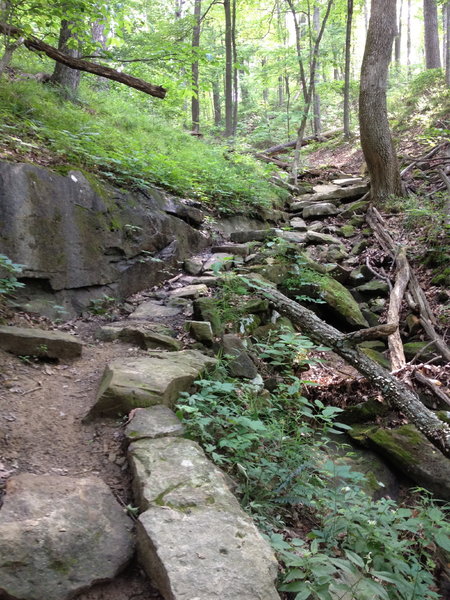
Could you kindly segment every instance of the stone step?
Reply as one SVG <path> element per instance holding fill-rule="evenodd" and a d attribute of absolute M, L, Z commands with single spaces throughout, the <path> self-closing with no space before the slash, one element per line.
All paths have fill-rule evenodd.
<path fill-rule="evenodd" d="M 112 362 L 105 368 L 95 403 L 87 415 L 87 419 L 98 416 L 114 416 L 125 415 L 135 408 L 151 406 L 157 404 L 172 405 L 178 397 L 179 393 L 188 389 L 203 370 L 216 364 L 216 360 L 195 350 L 182 350 L 184 351 L 162 353 L 157 351 L 149 352 L 150 356 L 132 359 L 118 360 Z"/>
<path fill-rule="evenodd" d="M 277 562 L 269 545 L 261 536 L 250 517 L 246 515 L 228 486 L 228 482 L 223 473 L 208 460 L 199 445 L 193 441 L 177 437 L 165 437 L 154 439 L 140 439 L 129 446 L 129 458 L 134 478 L 133 485 L 136 500 L 143 511 L 138 520 L 137 529 L 138 557 L 145 570 L 166 599 L 173 600 L 280 600 L 274 584 L 277 573 Z"/>
<path fill-rule="evenodd" d="M 238 243 L 245 243 L 251 241 L 263 241 L 271 237 L 277 236 L 280 230 L 273 228 L 268 229 L 258 230 L 235 231 L 230 234 L 230 241 Z"/>
<path fill-rule="evenodd" d="M 81 356 L 83 344 L 78 338 L 70 334 L 58 331 L 50 331 L 39 329 L 34 329 L 11 326 L 0 326 L 0 348 L 7 351 L 20 356 L 34 356 L 46 358 L 65 359 L 72 359 Z"/>

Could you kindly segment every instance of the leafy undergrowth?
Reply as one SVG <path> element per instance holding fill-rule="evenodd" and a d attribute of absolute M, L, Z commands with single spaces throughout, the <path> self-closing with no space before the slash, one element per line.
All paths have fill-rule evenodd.
<path fill-rule="evenodd" d="M 295 375 L 292 366 L 305 368 L 312 360 L 310 352 L 319 350 L 304 336 L 285 330 L 256 347 L 263 369 L 274 374 L 278 385 L 271 391 L 228 377 L 225 361 L 209 380 L 198 381 L 197 393 L 183 397 L 177 408 L 191 437 L 200 441 L 212 460 L 228 471 L 237 483 L 237 491 L 243 505 L 263 530 L 277 553 L 282 567 L 279 588 L 286 598 L 294 600 L 334 600 L 338 598 L 349 600 L 430 600 L 442 598 L 436 583 L 439 562 L 450 550 L 450 525 L 447 519 L 450 508 L 432 500 L 425 490 L 420 490 L 420 499 L 412 506 L 401 505 L 388 498 L 373 500 L 368 489 L 366 476 L 351 469 L 347 462 L 337 459 L 336 438 L 347 426 L 334 422 L 341 409 L 323 404 L 320 399 L 310 400 L 304 396 L 305 382 Z"/>
<path fill-rule="evenodd" d="M 49 165 L 62 171 L 72 168 L 83 168 L 98 174 L 115 185 L 141 188 L 151 183 L 162 187 L 176 194 L 197 199 L 209 207 L 223 213 L 245 212 L 250 213 L 278 202 L 285 193 L 267 182 L 268 176 L 267 169 L 248 156 L 228 151 L 225 145 L 209 144 L 169 124 L 152 112 L 151 101 L 124 90 L 96 90 L 85 83 L 78 103 L 64 99 L 56 89 L 33 80 L 13 81 L 1 80 L 0 85 L 0 157 L 8 160 L 27 161 Z"/>

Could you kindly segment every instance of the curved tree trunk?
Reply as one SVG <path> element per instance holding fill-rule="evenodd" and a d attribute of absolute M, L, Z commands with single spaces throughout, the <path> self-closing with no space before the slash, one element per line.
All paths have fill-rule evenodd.
<path fill-rule="evenodd" d="M 52 75 L 50 81 L 59 85 L 68 91 L 71 96 L 75 96 L 77 92 L 82 73 L 78 70 L 73 69 L 57 61 Z M 80 58 L 80 52 L 79 48 L 74 48 L 68 45 L 69 41 L 75 37 L 72 33 L 71 28 L 71 23 L 66 20 L 62 20 L 58 45 L 58 50 L 64 54 L 71 57 L 76 58 Z"/>
<path fill-rule="evenodd" d="M 441 64 L 439 47 L 438 24 L 437 6 L 435 0 L 424 0 L 423 4 L 424 22 L 425 46 L 425 55 L 426 67 L 427 69 L 440 68 Z"/>
<path fill-rule="evenodd" d="M 391 0 L 372 0 L 371 14 L 361 72 L 361 78 L 359 102 L 359 114 L 361 143 L 371 180 L 371 193 L 373 201 L 378 202 L 392 195 L 402 196 L 402 188 L 398 164 L 387 117 L 386 92 L 388 69 L 391 57 L 393 41 L 396 31 L 396 2 Z"/>
<path fill-rule="evenodd" d="M 199 89 L 199 62 L 197 53 L 200 46 L 201 18 L 201 0 L 195 0 L 194 7 L 194 24 L 192 38 L 193 61 L 191 66 L 192 88 L 191 110 L 192 126 L 192 132 L 199 135 L 200 129 L 200 112 Z"/>

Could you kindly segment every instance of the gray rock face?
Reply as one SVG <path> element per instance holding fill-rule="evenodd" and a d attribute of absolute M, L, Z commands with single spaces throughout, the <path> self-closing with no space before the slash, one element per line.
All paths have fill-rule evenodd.
<path fill-rule="evenodd" d="M 134 410 L 131 418 L 125 429 L 125 435 L 128 441 L 131 442 L 146 438 L 151 439 L 167 436 L 178 436 L 183 435 L 184 431 L 183 426 L 172 410 L 165 406 L 161 405 L 157 405 L 146 408 L 139 408 Z"/>
<path fill-rule="evenodd" d="M 313 231 L 306 231 L 306 241 L 311 244 L 324 244 L 328 245 L 333 244 L 337 244 L 338 246 L 342 246 L 341 240 L 331 235 Z"/>
<path fill-rule="evenodd" d="M 50 312 L 52 303 L 63 306 L 70 314 L 83 310 L 93 298 L 102 296 L 105 292 L 110 296 L 121 298 L 162 281 L 169 276 L 166 272 L 177 265 L 177 261 L 206 246 L 206 238 L 181 219 L 167 214 L 166 207 L 167 198 L 155 188 L 145 195 L 126 193 L 100 183 L 93 178 L 89 181 L 81 172 L 73 172 L 64 177 L 43 168 L 27 164 L 0 162 L 0 251 L 17 263 L 25 265 L 23 276 L 27 283 L 18 299 L 24 304 L 30 302 L 44 312 L 46 301 Z M 165 261 L 163 270 L 160 261 Z"/>
<path fill-rule="evenodd" d="M 292 243 L 301 244 L 305 243 L 306 239 L 307 239 L 305 234 L 300 232 L 292 231 L 282 231 L 279 235 L 280 238 Z"/>
<path fill-rule="evenodd" d="M 210 321 L 186 321 L 186 326 L 191 336 L 196 340 L 203 343 L 211 344 L 213 340 L 213 333 Z"/>
<path fill-rule="evenodd" d="M 194 441 L 170 437 L 154 440 L 141 440 L 130 445 L 129 454 L 134 474 L 135 495 L 145 512 L 138 519 L 138 556 L 145 569 L 166 598 L 174 600 L 280 600 L 274 586 L 277 568 L 272 551 L 261 537 L 250 518 L 244 513 L 228 487 L 224 476 L 205 456 L 202 450 Z"/>
<path fill-rule="evenodd" d="M 101 480 L 93 477 L 78 479 L 55 476 L 23 474 L 9 479 L 4 504 L 0 512 L 0 597 L 4 592 L 7 598 L 25 600 L 68 600 L 80 591 L 96 583 L 112 579 L 131 559 L 134 549 L 131 521 L 116 501 L 109 489 Z"/>
<path fill-rule="evenodd" d="M 0 348 L 7 351 L 20 356 L 34 356 L 63 359 L 71 359 L 81 356 L 83 343 L 73 335 L 58 331 L 50 331 L 39 329 L 32 329 L 9 326 L 0 326 Z"/>
<path fill-rule="evenodd" d="M 125 343 L 133 344 L 143 349 L 162 349 L 175 351 L 180 350 L 182 346 L 180 342 L 167 334 L 167 329 L 162 326 L 158 327 L 158 324 L 151 324 L 150 328 L 145 325 L 123 324 L 114 324 L 101 327 L 96 334 L 97 339 L 104 341 L 111 341 L 118 340 Z"/>
<path fill-rule="evenodd" d="M 305 222 L 302 218 L 298 217 L 295 217 L 290 220 L 290 226 L 294 229 L 298 231 L 306 231 L 307 227 Z"/>
<path fill-rule="evenodd" d="M 229 245 L 215 246 L 211 249 L 213 253 L 222 253 L 241 256 L 245 257 L 248 256 L 250 250 L 248 246 L 244 244 L 227 244 Z"/>
<path fill-rule="evenodd" d="M 170 294 L 171 298 L 198 298 L 199 296 L 203 296 L 207 295 L 208 291 L 208 287 L 203 284 L 199 284 L 195 285 L 188 285 L 172 291 Z"/>
<path fill-rule="evenodd" d="M 196 350 L 186 350 L 178 352 L 162 353 L 154 352 L 151 356 L 122 361 L 118 360 L 112 362 L 105 369 L 97 396 L 96 403 L 90 411 L 88 417 L 103 415 L 110 416 L 124 415 L 135 408 L 151 406 L 157 404 L 172 405 L 181 391 L 187 391 L 202 370 L 215 364 L 215 359 L 206 356 Z"/>

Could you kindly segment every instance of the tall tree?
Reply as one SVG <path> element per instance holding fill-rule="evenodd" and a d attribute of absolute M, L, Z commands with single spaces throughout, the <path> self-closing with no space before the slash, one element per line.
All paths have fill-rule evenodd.
<path fill-rule="evenodd" d="M 371 12 L 361 72 L 359 103 L 359 116 L 361 143 L 371 181 L 371 197 L 374 202 L 378 202 L 392 195 L 402 196 L 402 188 L 397 159 L 387 117 L 386 90 L 389 64 L 391 59 L 393 42 L 396 31 L 396 3 L 392 0 L 372 0 L 371 7 Z"/>
<path fill-rule="evenodd" d="M 314 75 L 313 86 L 313 130 L 315 136 L 320 136 L 322 126 L 321 125 L 321 117 L 320 96 L 317 90 L 318 76 L 317 78 L 318 70 L 318 65 L 317 63 Z M 318 6 L 314 6 L 313 19 L 313 28 L 315 36 L 319 35 L 320 29 L 320 10 Z"/>
<path fill-rule="evenodd" d="M 398 20 L 397 33 L 395 37 L 394 48 L 394 54 L 396 66 L 398 67 L 400 66 L 401 52 L 401 45 L 402 23 L 403 0 L 400 0 L 399 9 Z"/>
<path fill-rule="evenodd" d="M 351 59 L 351 37 L 353 13 L 353 0 L 347 0 L 346 36 L 345 55 L 345 72 L 344 95 L 343 115 L 344 135 L 347 140 L 351 134 L 350 127 L 350 81 Z"/>
<path fill-rule="evenodd" d="M 195 0 L 194 7 L 194 24 L 192 36 L 192 45 L 193 59 L 191 67 L 192 83 L 191 115 L 192 119 L 192 132 L 195 134 L 199 134 L 200 130 L 200 111 L 199 88 L 199 66 L 198 53 L 200 45 L 201 19 L 201 0 Z"/>
<path fill-rule="evenodd" d="M 445 69 L 445 77 L 447 86 L 450 87 L 450 0 L 446 0 L 448 1 L 443 5 L 443 18 L 445 42 L 445 51 L 444 55 Z"/>
<path fill-rule="evenodd" d="M 81 76 L 81 72 L 71 68 L 57 61 L 51 78 L 51 82 L 58 84 L 72 96 L 76 96 Z M 68 56 L 75 58 L 79 58 L 81 54 L 78 40 L 76 36 L 72 31 L 74 23 L 64 19 L 61 22 L 58 46 L 59 51 Z"/>
<path fill-rule="evenodd" d="M 225 19 L 225 137 L 231 137 L 233 134 L 233 72 L 233 43 L 232 30 L 233 26 L 232 21 L 231 0 L 223 0 Z"/>
<path fill-rule="evenodd" d="M 439 47 L 438 24 L 437 6 L 435 0 L 423 0 L 424 25 L 425 45 L 425 60 L 427 69 L 440 68 L 441 64 Z"/>

